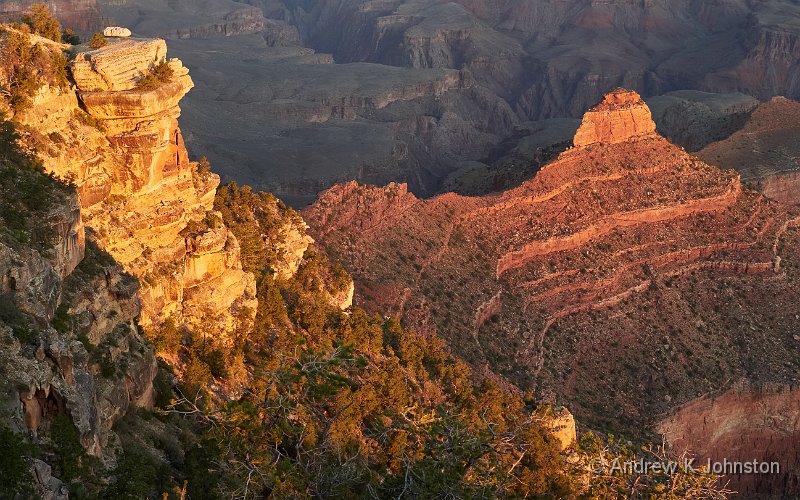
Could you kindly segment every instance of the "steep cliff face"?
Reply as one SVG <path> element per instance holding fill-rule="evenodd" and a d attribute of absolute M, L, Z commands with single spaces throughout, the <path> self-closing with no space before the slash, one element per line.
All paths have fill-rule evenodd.
<path fill-rule="evenodd" d="M 180 111 L 177 103 L 193 86 L 187 71 L 177 59 L 166 60 L 166 46 L 163 40 L 129 39 L 112 41 L 108 46 L 95 50 L 79 47 L 70 65 L 75 84 L 74 90 L 42 89 L 29 110 L 19 114 L 18 120 L 40 134 L 58 138 L 61 146 L 44 151 L 42 157 L 47 170 L 62 178 L 72 179 L 77 186 L 85 222 L 94 232 L 100 245 L 131 273 L 143 281 L 141 323 L 146 329 L 155 326 L 169 316 L 191 325 L 204 316 L 215 318 L 221 331 L 234 328 L 234 315 L 247 322 L 255 309 L 255 284 L 253 276 L 241 269 L 238 242 L 212 210 L 218 175 L 198 171 L 197 164 L 189 161 L 177 121 Z M 145 89 L 137 87 L 138 81 L 162 62 L 168 64 L 172 77 L 155 88 Z"/>
<path fill-rule="evenodd" d="M 765 491 L 781 492 L 783 496 L 793 496 L 800 493 L 799 459 L 797 452 L 800 442 L 800 392 L 795 388 L 777 386 L 759 389 L 751 388 L 745 384 L 715 397 L 703 397 L 693 401 L 681 408 L 673 415 L 659 423 L 658 428 L 677 450 L 689 450 L 697 456 L 699 465 L 711 462 L 749 462 L 755 461 L 780 464 L 780 468 L 769 473 L 755 474 L 726 473 L 723 480 L 731 482 L 729 487 L 745 499 Z"/>
<path fill-rule="evenodd" d="M 86 244 L 80 208 L 75 192 L 24 164 L 24 157 L 7 157 L 8 144 L 4 144 L 4 151 L 0 160 L 0 190 L 5 201 L 0 212 L 0 336 L 4 337 L 0 351 L 0 366 L 5 382 L 0 404 L 4 424 L 16 431 L 28 431 L 40 443 L 49 443 L 53 421 L 62 416 L 75 428 L 82 446 L 91 454 L 101 458 L 108 464 L 115 461 L 116 436 L 112 429 L 115 423 L 133 408 L 151 406 L 153 401 L 153 380 L 157 367 L 153 349 L 137 331 L 136 320 L 140 313 L 138 282 L 92 243 Z M 58 491 L 60 482 L 47 480 L 43 486 L 51 492 Z M 34 204 L 23 212 L 15 212 L 14 203 Z"/>
<path fill-rule="evenodd" d="M 648 107 L 637 93 L 618 89 L 607 94 L 600 103 L 585 114 L 581 125 L 574 136 L 573 143 L 575 147 L 587 146 L 593 144 L 613 144 L 642 138 L 655 133 L 656 127 Z"/>
<path fill-rule="evenodd" d="M 737 172 L 711 167 L 655 134 L 649 112 L 634 93 L 615 92 L 585 117 L 575 144 L 519 187 L 496 195 L 469 197 L 446 194 L 424 201 L 407 197 L 403 189 L 335 186 L 304 212 L 315 238 L 341 259 L 356 281 L 356 305 L 400 315 L 408 325 L 446 337 L 459 354 L 551 399 L 566 402 L 578 419 L 592 427 L 634 433 L 653 428 L 652 417 L 693 399 L 701 392 L 724 390 L 731 377 L 763 382 L 786 380 L 800 363 L 792 335 L 796 328 L 797 264 L 798 213 L 741 186 Z"/>

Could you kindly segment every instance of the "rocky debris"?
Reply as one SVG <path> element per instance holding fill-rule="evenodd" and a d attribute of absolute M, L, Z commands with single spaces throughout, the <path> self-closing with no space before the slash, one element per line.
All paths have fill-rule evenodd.
<path fill-rule="evenodd" d="M 107 37 L 122 38 L 126 38 L 132 35 L 131 31 L 127 28 L 121 27 L 106 27 L 103 31 L 103 35 Z"/>
<path fill-rule="evenodd" d="M 52 468 L 46 463 L 38 459 L 33 459 L 34 478 L 39 487 L 42 500 L 68 500 L 69 497 L 67 488 L 62 481 L 52 475 Z"/>
<path fill-rule="evenodd" d="M 369 187 L 349 183 L 331 188 L 303 213 L 317 242 L 342 261 L 356 282 L 356 303 L 370 310 L 399 315 L 408 326 L 445 337 L 461 356 L 478 366 L 486 365 L 546 400 L 564 402 L 582 423 L 632 435 L 653 427 L 652 417 L 694 399 L 699 391 L 722 390 L 733 375 L 765 381 L 791 380 L 800 361 L 795 348 L 785 342 L 796 329 L 800 288 L 790 275 L 800 261 L 797 241 L 800 214 L 742 186 L 737 173 L 708 165 L 655 133 L 649 111 L 636 94 L 617 91 L 587 115 L 575 146 L 515 189 L 479 197 L 446 194 L 424 200 L 414 199 L 403 186 Z"/>
<path fill-rule="evenodd" d="M 741 173 L 743 181 L 753 185 L 770 198 L 789 204 L 800 204 L 800 141 L 797 136 L 800 131 L 797 118 L 800 113 L 800 102 L 776 96 L 768 102 L 760 104 L 749 116 L 742 128 L 723 140 L 710 144 L 697 153 L 699 157 L 712 164 L 727 168 L 734 168 Z"/>
<path fill-rule="evenodd" d="M 598 143 L 605 144 L 614 144 L 645 136 L 655 134 L 656 127 L 648 107 L 637 93 L 621 89 L 617 89 L 607 94 L 600 103 L 585 114 L 582 122 L 573 140 L 574 146 L 579 147 Z"/>

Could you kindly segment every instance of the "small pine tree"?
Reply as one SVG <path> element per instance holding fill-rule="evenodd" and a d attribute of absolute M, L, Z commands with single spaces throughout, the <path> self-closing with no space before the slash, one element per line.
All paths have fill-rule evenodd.
<path fill-rule="evenodd" d="M 66 43 L 72 45 L 76 45 L 80 44 L 80 39 L 79 37 L 72 28 L 66 28 L 61 35 L 61 39 L 62 43 Z"/>
<path fill-rule="evenodd" d="M 37 3 L 32 5 L 31 10 L 31 14 L 23 19 L 23 22 L 29 26 L 34 33 L 46 38 L 57 42 L 61 40 L 61 25 L 46 5 L 42 3 Z"/>
<path fill-rule="evenodd" d="M 92 37 L 89 45 L 93 49 L 97 49 L 105 46 L 108 44 L 108 40 L 100 33 L 95 33 Z"/>

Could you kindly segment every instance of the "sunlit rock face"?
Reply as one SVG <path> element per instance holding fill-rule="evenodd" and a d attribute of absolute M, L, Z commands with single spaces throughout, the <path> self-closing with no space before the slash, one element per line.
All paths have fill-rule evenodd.
<path fill-rule="evenodd" d="M 143 282 L 141 324 L 146 328 L 154 327 L 170 315 L 189 324 L 200 323 L 200 319 L 224 331 L 232 329 L 237 321 L 250 321 L 256 307 L 254 276 L 241 270 L 238 242 L 213 211 L 213 202 L 219 179 L 215 174 L 197 172 L 196 163 L 189 161 L 177 120 L 180 114 L 179 101 L 194 86 L 187 70 L 178 59 L 166 59 L 166 42 L 156 39 L 112 39 L 106 47 L 94 50 L 80 49 L 69 66 L 76 83 L 76 92 L 47 89 L 39 96 L 33 108 L 19 118 L 45 134 L 56 134 L 62 141 L 61 147 L 45 151 L 43 157 L 47 169 L 58 176 L 73 180 L 77 186 L 85 221 L 105 250 Z M 151 91 L 137 88 L 138 81 L 164 60 L 172 70 L 171 78 Z M 58 106 L 63 106 L 55 117 L 48 112 Z"/>
<path fill-rule="evenodd" d="M 573 142 L 575 146 L 584 146 L 596 143 L 612 144 L 626 141 L 655 133 L 656 126 L 652 119 L 650 110 L 638 94 L 634 92 L 618 89 L 606 95 L 603 101 L 585 114 L 581 125 L 575 135 Z"/>
<path fill-rule="evenodd" d="M 415 198 L 400 184 L 382 188 L 343 184 L 324 192 L 316 203 L 303 212 L 315 239 L 341 259 L 356 281 L 355 303 L 375 311 L 389 311 L 402 317 L 408 325 L 446 337 L 459 355 L 549 399 L 567 404 L 577 420 L 592 427 L 633 434 L 655 429 L 653 415 L 666 414 L 701 393 L 724 391 L 731 380 L 740 379 L 769 383 L 795 379 L 800 357 L 792 337 L 800 310 L 798 212 L 742 186 L 736 171 L 713 168 L 655 133 L 649 111 L 634 93 L 615 91 L 586 114 L 572 147 L 516 189 L 477 198 L 448 194 L 425 200 Z"/>

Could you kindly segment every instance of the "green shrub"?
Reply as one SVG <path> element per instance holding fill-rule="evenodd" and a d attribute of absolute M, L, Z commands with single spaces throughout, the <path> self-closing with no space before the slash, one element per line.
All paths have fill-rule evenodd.
<path fill-rule="evenodd" d="M 160 82 L 165 83 L 169 82 L 172 78 L 174 73 L 172 69 L 166 61 L 161 61 L 153 68 L 152 73 Z"/>
<path fill-rule="evenodd" d="M 155 90 L 162 84 L 155 75 L 151 73 L 147 73 L 140 78 L 137 83 L 136 88 L 140 90 Z"/>
<path fill-rule="evenodd" d="M 12 295 L 5 293 L 0 293 L 0 321 L 11 327 L 13 335 L 23 344 L 34 345 L 38 339 L 38 332 L 30 319 L 19 310 Z"/>
<path fill-rule="evenodd" d="M 56 331 L 63 334 L 72 330 L 72 318 L 68 311 L 69 307 L 66 303 L 61 303 L 58 307 L 51 321 L 51 324 Z"/>
<path fill-rule="evenodd" d="M 53 70 L 53 75 L 54 83 L 60 88 L 64 89 L 68 88 L 69 84 L 67 72 L 68 61 L 65 55 L 59 52 L 51 52 L 51 62 Z"/>
<path fill-rule="evenodd" d="M 180 347 L 183 334 L 182 330 L 178 326 L 173 318 L 168 318 L 163 322 L 158 331 L 152 340 L 157 353 L 164 353 L 172 355 L 177 354 Z"/>
<path fill-rule="evenodd" d="M 4 427 L 0 427 L 0 472 L 0 498 L 34 498 L 34 484 L 30 466 L 28 460 L 34 450 L 32 446 L 26 442 L 22 436 Z"/>
<path fill-rule="evenodd" d="M 170 81 L 173 75 L 173 71 L 166 61 L 162 61 L 156 65 L 147 73 L 142 76 L 137 83 L 137 89 L 142 90 L 153 90 Z"/>
<path fill-rule="evenodd" d="M 80 124 L 94 128 L 101 132 L 105 132 L 106 128 L 102 120 L 97 118 L 82 110 L 76 110 L 73 112 L 73 116 Z"/>
<path fill-rule="evenodd" d="M 60 183 L 42 172 L 43 168 L 41 162 L 20 147 L 18 141 L 19 137 L 12 123 L 0 119 L 0 240 L 16 249 L 24 245 L 40 251 L 49 250 L 55 241 L 56 233 L 47 215 L 56 203 L 64 201 L 71 188 Z"/>
<path fill-rule="evenodd" d="M 72 28 L 67 28 L 62 32 L 61 39 L 62 43 L 64 43 L 72 45 L 76 45 L 80 44 L 80 39 L 78 35 L 74 31 Z"/>
<path fill-rule="evenodd" d="M 80 442 L 80 434 L 75 426 L 66 414 L 59 414 L 54 417 L 50 427 L 50 436 L 52 443 L 51 453 L 56 456 L 54 474 L 67 484 L 70 490 L 70 497 L 83 498 L 96 498 L 99 491 L 95 469 L 99 468 L 99 460 L 87 454 Z"/>
<path fill-rule="evenodd" d="M 94 49 L 98 49 L 107 45 L 108 45 L 108 40 L 100 33 L 94 33 L 89 43 L 90 48 Z"/>

